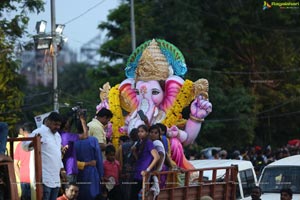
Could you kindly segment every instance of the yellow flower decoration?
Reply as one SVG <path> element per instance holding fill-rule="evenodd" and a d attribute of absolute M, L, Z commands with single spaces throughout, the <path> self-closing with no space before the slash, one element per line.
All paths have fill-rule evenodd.
<path fill-rule="evenodd" d="M 120 132 L 118 131 L 120 127 L 124 126 L 125 121 L 122 111 L 120 103 L 120 95 L 118 87 L 119 89 L 119 84 L 110 89 L 108 96 L 109 106 L 110 109 L 113 114 L 113 116 L 111 120 L 112 126 L 112 130 L 113 132 L 112 137 L 112 141 L 113 145 L 117 148 L 119 144 L 119 142 Z"/>
<path fill-rule="evenodd" d="M 170 109 L 167 110 L 166 117 L 163 122 L 167 127 L 170 127 L 177 124 L 177 122 L 182 122 L 182 116 L 181 114 L 183 109 L 193 100 L 195 95 L 194 96 L 193 82 L 189 80 L 185 80 L 185 81 L 176 98 L 173 105 Z M 125 122 L 125 119 L 122 113 L 122 109 L 120 103 L 120 99 L 119 84 L 110 89 L 108 95 L 109 107 L 113 114 L 113 116 L 111 120 L 113 133 L 112 136 L 112 142 L 115 147 L 117 147 L 119 142 L 119 138 L 121 134 L 119 131 L 118 131 L 120 127 L 124 126 Z"/>
<path fill-rule="evenodd" d="M 172 107 L 169 109 L 167 111 L 165 120 L 162 122 L 168 127 L 170 127 L 174 125 L 179 121 L 182 119 L 182 114 L 181 116 L 182 111 L 185 107 L 189 105 L 189 104 L 194 98 L 193 82 L 189 80 L 185 80 L 185 81 L 176 98 Z"/>

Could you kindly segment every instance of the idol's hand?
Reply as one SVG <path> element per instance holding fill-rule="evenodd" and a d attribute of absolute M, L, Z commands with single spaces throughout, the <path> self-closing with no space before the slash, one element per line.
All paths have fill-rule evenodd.
<path fill-rule="evenodd" d="M 212 109 L 212 105 L 209 101 L 205 99 L 200 95 L 193 101 L 190 108 L 191 114 L 191 116 L 200 119 L 204 119 L 210 112 L 211 114 Z"/>

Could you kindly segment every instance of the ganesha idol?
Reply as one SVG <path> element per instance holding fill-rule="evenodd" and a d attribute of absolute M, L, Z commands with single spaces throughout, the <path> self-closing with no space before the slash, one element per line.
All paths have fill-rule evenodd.
<path fill-rule="evenodd" d="M 171 153 L 172 160 L 176 162 L 177 166 L 187 169 L 193 168 L 186 159 L 183 153 L 182 145 L 187 145 L 193 143 L 199 133 L 205 118 L 212 110 L 212 106 L 208 99 L 208 81 L 205 79 L 200 79 L 194 82 L 182 78 L 187 71 L 187 69 L 183 55 L 175 46 L 164 40 L 158 39 L 154 39 L 145 42 L 134 51 L 129 58 L 125 70 L 127 79 L 112 88 L 106 83 L 100 90 L 101 103 L 97 106 L 97 110 L 103 107 L 107 107 L 113 112 L 112 125 L 112 133 L 113 143 L 115 144 L 121 134 L 128 134 L 132 129 L 137 127 L 142 124 L 152 125 L 158 123 L 164 123 L 168 128 L 167 135 L 170 139 Z M 190 114 L 188 119 L 183 119 L 181 110 L 190 105 Z"/>

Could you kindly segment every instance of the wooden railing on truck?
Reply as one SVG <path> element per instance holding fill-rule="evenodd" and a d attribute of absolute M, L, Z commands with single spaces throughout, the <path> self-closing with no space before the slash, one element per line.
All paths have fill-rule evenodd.
<path fill-rule="evenodd" d="M 238 166 L 231 166 L 229 167 L 208 168 L 202 169 L 196 169 L 184 171 L 177 170 L 175 171 L 167 171 L 155 173 L 155 172 L 148 174 L 143 177 L 144 182 L 143 183 L 143 200 L 153 200 L 153 193 L 150 189 L 151 185 L 151 181 L 144 181 L 149 180 L 149 176 L 154 175 L 158 176 L 158 178 L 160 181 L 162 176 L 167 176 L 171 177 L 166 183 L 164 187 L 160 189 L 160 192 L 156 200 L 199 200 L 203 196 L 207 195 L 211 196 L 215 200 L 236 200 L 236 190 L 237 180 Z M 211 180 L 208 180 L 203 176 L 205 171 L 210 171 L 208 172 L 213 174 Z M 222 169 L 223 177 L 217 177 L 217 171 Z M 179 175 L 184 182 L 180 184 L 178 180 Z"/>
<path fill-rule="evenodd" d="M 38 135 L 34 137 L 13 138 L 8 138 L 7 141 L 10 145 L 9 154 L 13 161 L 14 155 L 14 142 L 21 141 L 19 142 L 26 141 L 31 141 L 33 142 L 34 154 L 35 172 L 36 192 L 36 200 L 42 200 L 43 189 L 42 180 L 42 171 L 41 152 L 41 137 L 42 136 Z M 15 177 L 15 174 L 10 173 L 9 176 L 11 176 Z M 15 182 L 13 188 L 17 188 Z M 10 191 L 15 193 L 15 189 L 14 189 Z"/>
<path fill-rule="evenodd" d="M 5 155 L 0 155 L 0 199 L 10 199 L 19 200 L 18 193 L 15 181 L 14 165 L 13 160 L 9 157 Z"/>

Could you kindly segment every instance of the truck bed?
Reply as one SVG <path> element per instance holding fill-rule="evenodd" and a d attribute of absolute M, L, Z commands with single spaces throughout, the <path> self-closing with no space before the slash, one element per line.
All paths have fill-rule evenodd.
<path fill-rule="evenodd" d="M 236 193 L 237 175 L 238 171 L 237 166 L 229 166 L 231 167 L 210 168 L 189 170 L 185 171 L 180 170 L 159 172 L 157 173 L 154 172 L 147 176 L 143 177 L 144 182 L 143 183 L 143 200 L 153 200 L 153 193 L 150 189 L 151 185 L 151 181 L 144 181 L 149 179 L 149 176 L 154 175 L 158 176 L 159 180 L 163 175 L 167 175 L 170 177 L 163 188 L 161 188 L 160 192 L 156 199 L 159 200 L 196 200 L 203 196 L 207 195 L 211 196 L 215 200 L 236 200 Z M 212 173 L 212 178 L 213 179 L 209 180 L 203 175 L 205 171 L 209 171 L 209 173 Z M 225 174 L 221 177 L 217 177 L 218 170 L 222 170 Z"/>

